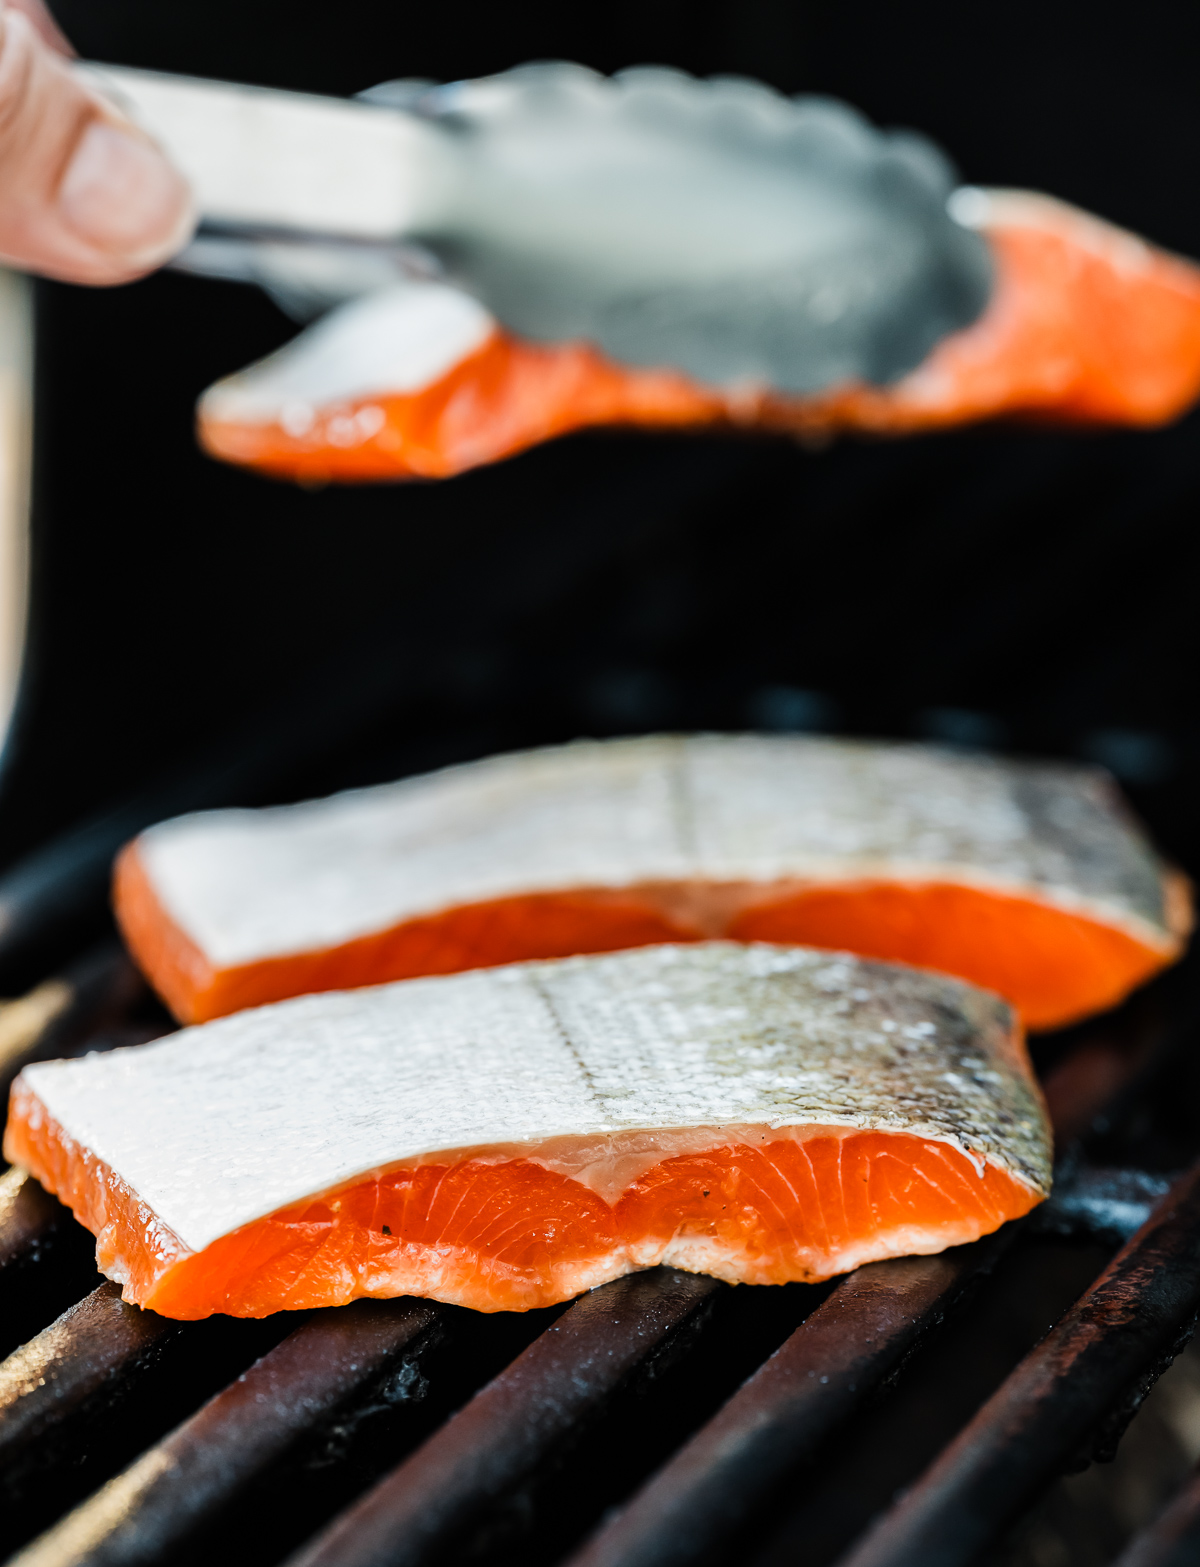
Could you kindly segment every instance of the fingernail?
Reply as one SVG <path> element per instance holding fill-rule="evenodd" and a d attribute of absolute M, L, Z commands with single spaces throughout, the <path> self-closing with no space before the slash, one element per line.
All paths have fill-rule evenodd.
<path fill-rule="evenodd" d="M 150 265 L 175 253 L 186 240 L 192 221 L 192 204 L 187 185 L 151 141 L 101 120 L 94 120 L 83 134 L 58 190 L 58 210 L 65 224 L 87 243 L 136 265 Z"/>

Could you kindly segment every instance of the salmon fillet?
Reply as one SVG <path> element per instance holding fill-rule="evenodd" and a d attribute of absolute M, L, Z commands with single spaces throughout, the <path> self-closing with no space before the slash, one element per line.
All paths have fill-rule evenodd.
<path fill-rule="evenodd" d="M 1013 1013 L 1000 999 L 950 978 L 808 950 L 707 942 L 537 964 L 293 1000 L 205 1025 L 147 1046 L 27 1067 L 14 1086 L 3 1151 L 64 1201 L 97 1237 L 97 1263 L 131 1301 L 172 1317 L 244 1316 L 343 1303 L 359 1296 L 421 1295 L 485 1310 L 522 1310 L 557 1302 L 630 1271 L 663 1263 L 747 1284 L 823 1279 L 876 1257 L 937 1251 L 989 1232 L 1033 1207 L 1049 1190 L 1050 1132 Z"/>
<path fill-rule="evenodd" d="M 921 365 L 890 386 L 842 385 L 813 396 L 788 396 L 762 386 L 707 387 L 676 371 L 622 366 L 585 343 L 534 344 L 505 333 L 474 301 L 439 284 L 411 300 L 412 324 L 396 338 L 390 366 L 379 366 L 382 321 L 368 298 L 270 358 L 213 386 L 198 404 L 198 439 L 212 455 L 285 478 L 317 482 L 450 476 L 584 426 L 622 424 L 649 428 L 754 427 L 816 437 L 854 430 L 898 435 L 1002 416 L 1141 426 L 1160 425 L 1178 416 L 1200 396 L 1200 269 L 1066 204 L 1032 193 L 963 189 L 954 197 L 956 216 L 985 232 L 993 251 L 997 275 L 990 303 L 976 323 L 943 339 Z"/>
<path fill-rule="evenodd" d="M 942 970 L 998 991 L 1037 1029 L 1059 1025 L 1105 1008 L 1178 956 L 1191 918 L 1186 882 L 1165 868 L 1123 809 L 1107 776 L 1090 769 L 967 756 L 926 747 L 787 736 L 698 736 L 588 742 L 495 758 L 294 807 L 206 812 L 153 826 L 123 851 L 115 873 L 115 908 L 131 952 L 180 1020 L 194 1023 L 288 996 L 525 960 L 716 936 L 815 945 Z"/>

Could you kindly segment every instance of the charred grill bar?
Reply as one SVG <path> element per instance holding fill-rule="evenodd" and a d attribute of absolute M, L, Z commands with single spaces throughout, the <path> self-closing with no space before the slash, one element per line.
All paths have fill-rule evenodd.
<path fill-rule="evenodd" d="M 1046 1207 L 988 1240 L 935 1257 L 872 1264 L 832 1286 L 733 1291 L 710 1280 L 662 1269 L 616 1281 L 564 1309 L 492 1318 L 418 1301 L 362 1302 L 341 1310 L 246 1321 L 169 1322 L 121 1303 L 115 1285 L 88 1281 L 90 1240 L 42 1190 L 11 1171 L 0 1184 L 0 1295 L 10 1356 L 0 1367 L 0 1463 L 6 1500 L 3 1547 L 26 1567 L 180 1564 L 212 1558 L 305 1567 L 524 1561 L 595 1567 L 688 1567 L 739 1560 L 770 1564 L 813 1503 L 805 1488 L 830 1453 L 882 1418 L 890 1386 L 919 1385 L 929 1352 L 1003 1284 L 1004 1266 L 1028 1243 L 1084 1248 L 1084 1283 L 1058 1302 L 1052 1332 L 1020 1353 L 922 1474 L 918 1442 L 906 1497 L 816 1535 L 814 1560 L 877 1567 L 974 1562 L 1058 1475 L 1118 1438 L 1121 1426 L 1190 1334 L 1200 1300 L 1200 1178 L 1089 1164 L 1089 1134 L 1102 1127 L 1109 1151 L 1123 1121 L 1145 1119 L 1153 1086 L 1190 1045 L 1192 976 L 1188 966 L 1147 996 L 1056 1044 L 1043 1077 L 1063 1152 L 1058 1190 Z M 138 1042 L 170 1028 L 117 952 L 96 953 L 10 1011 L 3 1066 L 9 1076 L 28 1060 Z M 1163 1567 L 1186 1559 L 1200 1512 L 1194 1483 L 1129 1548 L 1121 1567 Z"/>
<path fill-rule="evenodd" d="M 1133 1409 L 1155 1378 L 1191 1336 L 1200 1299 L 1200 1166 L 1196 1166 L 1171 1189 L 1147 1222 L 1047 1337 L 1018 1367 L 922 1479 L 847 1558 L 845 1567 L 888 1567 L 969 1561 L 1038 1494 L 1046 1479 L 1106 1446 L 1124 1411 Z"/>
<path fill-rule="evenodd" d="M 757 1505 L 816 1451 L 821 1441 L 849 1419 L 925 1333 L 932 1330 L 978 1273 L 988 1270 L 1017 1228 L 1009 1225 L 1008 1232 L 929 1258 L 902 1258 L 868 1265 L 849 1274 L 719 1412 L 574 1559 L 581 1567 L 689 1563 L 708 1560 L 736 1545 L 738 1533 L 752 1520 Z"/>
<path fill-rule="evenodd" d="M 267 1470 L 290 1446 L 350 1402 L 402 1398 L 419 1377 L 419 1356 L 443 1330 L 442 1312 L 425 1302 L 359 1302 L 342 1311 L 315 1311 L 276 1346 L 62 1523 L 34 1554 L 36 1560 L 168 1561 L 186 1544 L 188 1532 Z"/>

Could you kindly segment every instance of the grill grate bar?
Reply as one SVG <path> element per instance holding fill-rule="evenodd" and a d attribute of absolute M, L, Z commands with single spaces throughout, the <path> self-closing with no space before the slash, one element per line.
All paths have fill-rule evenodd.
<path fill-rule="evenodd" d="M 105 1282 L 0 1364 L 0 1502 L 0 1556 L 18 1547 L 115 1472 L 281 1338 L 294 1321 L 285 1314 L 262 1322 L 238 1322 L 224 1317 L 189 1323 L 170 1320 L 122 1302 L 117 1284 Z"/>
<path fill-rule="evenodd" d="M 134 1401 L 172 1345 L 186 1336 L 188 1325 L 165 1320 L 122 1303 L 117 1285 L 102 1284 L 0 1364 L 0 1494 L 7 1505 L 0 1510 L 0 1548 L 7 1552 L 73 1501 L 72 1486 L 87 1482 L 81 1469 L 92 1437 L 102 1446 L 114 1411 Z"/>
<path fill-rule="evenodd" d="M 57 1232 L 74 1222 L 72 1215 L 36 1182 L 19 1169 L 10 1169 L 0 1180 L 0 1286 L 8 1289 L 12 1276 L 24 1266 L 39 1261 Z"/>
<path fill-rule="evenodd" d="M 441 1324 L 442 1309 L 423 1302 L 404 1300 L 392 1302 L 360 1301 L 348 1307 L 315 1312 L 231 1385 L 14 1559 L 24 1567 L 72 1567 L 103 1563 L 105 1567 L 141 1567 L 171 1559 L 195 1527 L 208 1522 L 303 1437 L 334 1418 L 352 1399 L 377 1390 L 382 1378 L 415 1369 L 415 1358 Z"/>
<path fill-rule="evenodd" d="M 1148 1388 L 1190 1335 L 1200 1298 L 1200 1164 L 1178 1181 L 1145 1224 L 1041 1344 L 1032 1351 L 902 1500 L 880 1518 L 861 1543 L 843 1559 L 843 1567 L 962 1567 L 1033 1500 L 1049 1479 L 1114 1440 Z"/>
<path fill-rule="evenodd" d="M 138 1041 L 170 1030 L 165 1016 L 160 1026 L 128 1035 L 128 1017 L 135 1004 L 147 996 L 146 985 L 121 947 L 108 942 L 86 954 L 55 979 L 48 980 L 18 1000 L 0 1004 L 0 1101 L 6 1104 L 13 1079 L 31 1062 L 77 1055 L 84 1049 L 95 1050 Z M 103 1030 L 113 1025 L 124 1031 L 119 1037 L 105 1038 Z"/>
<path fill-rule="evenodd" d="M 477 1522 L 491 1503 L 516 1487 L 602 1410 L 636 1373 L 643 1370 L 703 1314 L 720 1286 L 712 1279 L 666 1268 L 615 1280 L 580 1299 L 426 1443 L 289 1562 L 292 1567 L 414 1567 L 441 1556 Z"/>
<path fill-rule="evenodd" d="M 850 1275 L 612 1522 L 603 1527 L 572 1560 L 574 1567 L 682 1567 L 717 1556 L 777 1485 L 860 1407 L 876 1387 L 935 1325 L 978 1274 L 989 1269 L 1017 1231 L 1011 1224 L 994 1237 L 932 1257 L 898 1259 L 866 1265 Z"/>
<path fill-rule="evenodd" d="M 11 1170 L 0 1178 L 0 1355 L 6 1355 L 83 1296 L 100 1281 L 95 1268 L 93 1238 L 76 1223 L 71 1213 L 21 1170 Z"/>
<path fill-rule="evenodd" d="M 92 1292 L 0 1365 L 0 1472 L 10 1477 L 14 1466 L 29 1462 L 41 1441 L 114 1383 L 127 1388 L 167 1344 L 187 1331 L 187 1326 L 122 1303 L 118 1286 L 108 1282 Z"/>
<path fill-rule="evenodd" d="M 1125 1243 L 1144 1225 L 1178 1176 L 1167 1177 L 1140 1170 L 1087 1165 L 1072 1159 L 1067 1170 L 1057 1170 L 1051 1196 L 1029 1216 L 1028 1229 L 1039 1234 L 1087 1237 L 1119 1245 Z"/>
<path fill-rule="evenodd" d="M 1142 1531 L 1130 1543 L 1112 1567 L 1194 1567 L 1200 1559 L 1200 1474 L 1195 1474 L 1157 1520 Z"/>

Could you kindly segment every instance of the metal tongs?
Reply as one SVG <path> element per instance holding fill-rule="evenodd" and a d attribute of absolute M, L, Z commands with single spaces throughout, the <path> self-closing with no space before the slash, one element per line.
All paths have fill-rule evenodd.
<path fill-rule="evenodd" d="M 450 86 L 400 81 L 347 101 L 89 63 L 79 72 L 154 136 L 192 183 L 202 220 L 196 240 L 176 263 L 187 269 L 261 282 L 303 315 L 407 277 L 437 276 L 460 284 L 514 332 L 539 340 L 588 339 L 624 363 L 674 365 L 709 383 L 763 382 L 798 393 L 846 380 L 889 381 L 920 361 L 935 342 L 979 314 L 991 288 L 991 264 L 985 242 L 946 211 L 954 173 L 936 149 L 915 134 L 878 132 L 846 106 L 824 99 L 788 99 L 756 83 L 728 77 L 702 82 L 669 70 L 642 68 L 608 79 L 577 66 L 549 63 Z"/>

